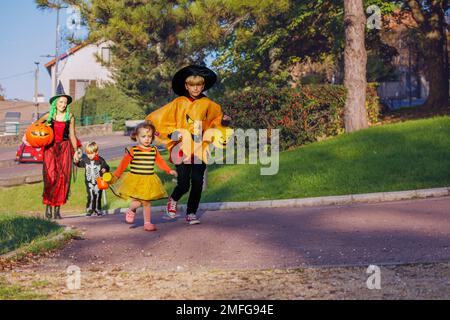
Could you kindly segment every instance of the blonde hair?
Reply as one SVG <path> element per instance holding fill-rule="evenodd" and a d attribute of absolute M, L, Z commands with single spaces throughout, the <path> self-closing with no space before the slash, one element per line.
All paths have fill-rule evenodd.
<path fill-rule="evenodd" d="M 85 149 L 87 154 L 91 154 L 99 152 L 98 151 L 98 146 L 96 142 L 90 142 L 86 145 Z"/>
<path fill-rule="evenodd" d="M 189 85 L 200 85 L 205 84 L 205 79 L 203 78 L 204 77 L 198 76 L 193 75 L 186 78 L 185 83 Z"/>

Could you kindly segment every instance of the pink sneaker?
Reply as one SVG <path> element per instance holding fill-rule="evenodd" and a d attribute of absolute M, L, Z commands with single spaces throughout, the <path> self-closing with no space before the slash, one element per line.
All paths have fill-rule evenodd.
<path fill-rule="evenodd" d="M 135 212 L 131 211 L 133 210 L 128 209 L 126 212 L 125 217 L 127 223 L 129 224 L 133 224 L 134 222 L 135 216 Z"/>
<path fill-rule="evenodd" d="M 144 223 L 144 230 L 147 231 L 156 231 L 157 229 L 155 225 L 151 223 Z"/>

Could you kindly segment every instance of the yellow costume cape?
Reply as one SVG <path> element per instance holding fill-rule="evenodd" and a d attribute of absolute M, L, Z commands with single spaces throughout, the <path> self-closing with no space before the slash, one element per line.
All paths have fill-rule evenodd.
<path fill-rule="evenodd" d="M 149 114 L 145 119 L 153 124 L 159 134 L 157 138 L 157 143 L 163 143 L 171 153 L 174 147 L 180 143 L 179 141 L 172 141 L 174 132 L 184 133 L 180 149 L 183 151 L 184 160 L 191 159 L 192 155 L 201 159 L 206 163 L 210 143 L 215 142 L 215 146 L 225 148 L 228 137 L 232 135 L 228 129 L 221 124 L 223 115 L 220 105 L 205 97 L 192 101 L 188 98 L 184 96 L 180 96 L 171 102 Z M 210 134 L 204 135 L 205 132 L 212 128 L 218 129 L 216 134 Z M 194 144 L 200 137 L 199 133 L 201 133 L 201 143 Z"/>

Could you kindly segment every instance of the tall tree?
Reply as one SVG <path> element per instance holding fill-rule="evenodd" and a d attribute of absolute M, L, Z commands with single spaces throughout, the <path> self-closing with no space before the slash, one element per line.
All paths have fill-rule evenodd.
<path fill-rule="evenodd" d="M 299 80 L 297 67 L 306 61 L 315 63 L 325 61 L 333 65 L 341 61 L 345 35 L 343 12 L 343 0 L 213 0 L 89 0 L 60 0 L 78 6 L 90 31 L 90 41 L 112 40 L 112 68 L 117 84 L 126 93 L 147 104 L 160 105 L 170 94 L 170 77 L 180 67 L 193 62 L 198 63 L 210 61 L 222 79 L 221 84 L 230 90 L 248 89 L 256 85 L 284 86 Z M 385 0 L 367 0 L 367 4 L 383 4 Z M 50 0 L 35 0 L 44 5 Z M 222 86 L 216 86 L 217 91 Z"/>
<path fill-rule="evenodd" d="M 448 8 L 448 0 L 407 0 L 405 3 L 406 7 L 411 10 L 414 19 L 417 23 L 422 35 L 421 43 L 423 48 L 422 51 L 425 62 L 425 75 L 430 87 L 429 95 L 424 107 L 431 109 L 448 108 L 449 94 L 449 64 L 448 60 L 446 28 L 445 13 Z"/>
<path fill-rule="evenodd" d="M 191 62 L 189 54 L 185 54 L 182 43 L 178 38 L 178 34 L 183 27 L 184 19 L 184 13 L 177 1 L 155 0 L 50 0 L 35 0 L 40 9 L 51 8 L 62 3 L 73 5 L 79 8 L 84 22 L 89 30 L 89 37 L 85 42 L 94 43 L 109 41 L 112 53 L 111 58 L 111 67 L 116 84 L 123 92 L 139 101 L 144 105 L 159 105 L 171 93 L 170 86 L 170 77 L 180 65 Z"/>
<path fill-rule="evenodd" d="M 345 14 L 344 19 L 346 40 L 344 57 L 345 61 L 345 72 L 344 81 L 347 91 L 347 97 L 345 105 L 345 128 L 347 132 L 353 132 L 368 127 L 367 112 L 365 107 L 367 82 L 366 77 L 367 53 L 365 45 L 365 40 L 366 18 L 364 11 L 362 0 L 344 0 L 344 10 Z"/>

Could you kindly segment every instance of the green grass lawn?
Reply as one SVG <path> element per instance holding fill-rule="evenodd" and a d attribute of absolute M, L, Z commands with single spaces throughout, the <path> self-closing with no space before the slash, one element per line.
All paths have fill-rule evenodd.
<path fill-rule="evenodd" d="M 0 300 L 43 300 L 48 299 L 48 296 L 36 293 L 31 289 L 18 285 L 14 285 L 9 283 L 4 279 L 0 277 Z M 39 283 L 33 283 L 33 286 L 38 287 L 42 284 Z"/>
<path fill-rule="evenodd" d="M 390 191 L 449 186 L 450 182 L 450 117 L 446 116 L 422 120 L 417 120 L 376 127 L 350 134 L 346 134 L 324 141 L 310 144 L 294 150 L 280 153 L 280 165 L 278 174 L 274 176 L 260 176 L 260 165 L 214 165 L 209 167 L 208 187 L 202 198 L 202 202 L 233 201 L 297 198 Z M 0 193 L 0 212 L 43 212 L 44 207 L 41 203 L 42 184 L 2 189 Z M 83 170 L 78 170 L 78 180 L 72 187 L 72 194 L 67 205 L 63 207 L 63 212 L 83 212 L 85 205 L 85 193 Z M 108 191 L 109 208 L 124 207 L 128 204 Z M 170 194 L 174 186 L 171 177 L 162 172 L 159 175 Z M 119 161 L 114 161 L 109 164 L 115 169 Z M 156 201 L 153 205 L 162 204 L 166 201 Z M 11 199 L 20 199 L 20 201 L 11 201 Z M 186 195 L 181 201 L 186 201 Z"/>
<path fill-rule="evenodd" d="M 0 216 L 0 255 L 8 252 L 33 242 L 40 241 L 48 236 L 55 235 L 63 231 L 63 228 L 56 223 L 35 217 L 13 214 L 4 214 Z"/>
<path fill-rule="evenodd" d="M 219 201 L 236 201 L 293 198 L 297 198 L 404 190 L 450 186 L 450 117 L 440 117 L 424 120 L 418 120 L 371 128 L 354 133 L 341 135 L 332 139 L 307 145 L 292 151 L 280 153 L 280 170 L 277 176 L 259 176 L 259 166 L 223 166 L 210 171 L 210 188 L 201 200 L 206 202 Z"/>

